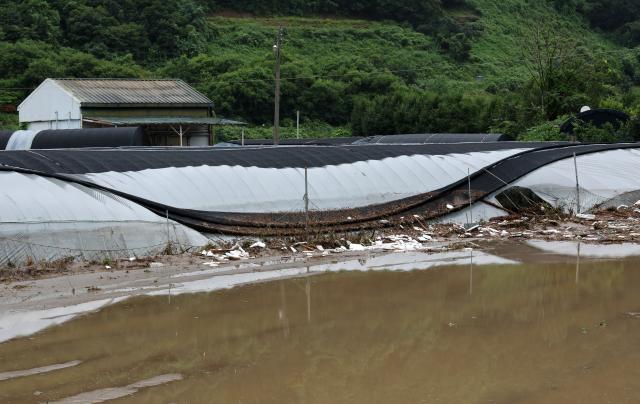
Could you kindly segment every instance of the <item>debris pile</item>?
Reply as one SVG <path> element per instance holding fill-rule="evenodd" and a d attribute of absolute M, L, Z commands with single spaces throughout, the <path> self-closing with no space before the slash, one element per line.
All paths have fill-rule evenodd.
<path fill-rule="evenodd" d="M 457 224 L 427 223 L 418 215 L 408 216 L 399 223 L 373 231 L 336 234 L 317 234 L 304 241 L 292 238 L 273 237 L 260 240 L 253 238 L 241 238 L 213 243 L 198 249 L 193 253 L 177 253 L 168 248 L 166 253 L 152 257 L 131 256 L 123 259 L 112 259 L 108 257 L 101 261 L 77 262 L 72 257 L 47 263 L 31 260 L 23 267 L 0 271 L 0 280 L 43 276 L 81 270 L 88 271 L 142 270 L 151 272 L 167 265 L 203 265 L 214 269 L 227 263 L 267 257 L 282 259 L 296 259 L 319 258 L 346 253 L 365 253 L 373 251 L 421 251 L 428 252 L 457 249 L 471 246 L 478 240 L 526 240 L 530 239 L 551 241 L 574 240 L 603 244 L 640 242 L 640 201 L 634 204 L 622 205 L 593 212 L 574 215 L 565 215 L 549 209 L 542 214 L 524 214 L 495 218 L 485 222 L 463 225 Z"/>
<path fill-rule="evenodd" d="M 635 241 L 640 241 L 640 209 L 622 205 L 617 208 L 598 211 L 587 214 L 583 213 L 572 216 L 568 215 L 560 217 L 536 216 L 513 216 L 493 219 L 486 223 L 470 229 L 458 236 L 462 238 L 499 238 L 522 239 L 563 240 L 577 240 L 608 243 Z"/>
<path fill-rule="evenodd" d="M 230 261 L 243 260 L 251 258 L 250 254 L 246 251 L 237 243 L 229 249 L 225 250 L 207 249 L 202 250 L 201 255 L 205 257 L 212 258 L 218 261 Z M 251 246 L 251 248 L 265 248 L 266 246 L 263 242 L 258 242 Z"/>

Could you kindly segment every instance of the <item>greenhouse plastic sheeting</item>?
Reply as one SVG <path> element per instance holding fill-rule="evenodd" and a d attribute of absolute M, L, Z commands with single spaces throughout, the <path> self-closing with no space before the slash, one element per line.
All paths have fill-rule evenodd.
<path fill-rule="evenodd" d="M 303 168 L 268 168 L 233 166 L 221 166 L 177 167 L 124 172 L 108 172 L 75 176 L 107 188 L 131 194 L 166 205 L 205 211 L 236 212 L 265 212 L 298 211 L 304 209 L 305 176 Z M 314 209 L 325 210 L 344 209 L 388 202 L 435 190 L 466 177 L 469 173 L 524 150 L 522 149 L 436 156 L 414 155 L 311 168 L 308 172 L 309 197 Z"/>
<path fill-rule="evenodd" d="M 163 250 L 169 242 L 183 246 L 201 246 L 207 243 L 207 239 L 198 232 L 159 216 L 139 205 L 106 192 L 58 180 L 35 175 L 12 172 L 0 172 L 0 248 L 0 265 L 23 262 L 28 257 L 35 260 L 51 260 L 76 256 L 91 257 L 129 257 L 135 255 L 149 255 Z"/>
<path fill-rule="evenodd" d="M 575 163 L 573 158 L 568 158 L 549 164 L 530 173 L 486 198 L 496 202 L 495 195 L 512 186 L 528 188 L 553 206 L 567 210 L 577 211 L 578 193 L 576 186 L 576 173 L 575 169 L 577 165 L 580 194 L 580 210 L 584 212 L 617 196 L 630 192 L 640 190 L 640 176 L 633 174 L 640 172 L 640 149 L 624 149 L 622 150 L 612 150 L 577 156 Z"/>
<path fill-rule="evenodd" d="M 633 179 L 619 180 L 640 168 L 639 144 L 544 144 L 507 142 L 450 144 L 410 145 L 315 146 L 227 149 L 205 148 L 191 150 L 154 148 L 24 151 L 0 152 L 0 170 L 32 175 L 70 190 L 57 193 L 53 204 L 35 205 L 29 208 L 43 216 L 41 220 L 77 220 L 64 204 L 76 196 L 71 188 L 76 187 L 84 192 L 96 192 L 99 198 L 111 197 L 126 204 L 126 208 L 143 210 L 130 212 L 134 221 L 151 216 L 171 219 L 200 231 L 250 235 L 297 234 L 306 227 L 303 198 L 305 190 L 305 167 L 307 171 L 310 207 L 309 223 L 314 226 L 342 231 L 363 229 L 378 225 L 382 218 L 397 218 L 419 214 L 431 219 L 443 218 L 448 212 L 450 220 L 467 221 L 503 213 L 501 209 L 480 205 L 469 209 L 469 204 L 489 200 L 505 186 L 516 185 L 532 189 L 548 200 L 569 198 L 575 175 L 571 167 L 573 154 L 577 154 L 582 188 L 602 200 L 640 189 Z M 27 181 L 21 180 L 0 189 L 0 195 L 10 201 L 17 194 L 33 188 Z M 110 222 L 112 217 L 127 218 L 127 212 L 95 216 L 96 222 Z M 585 207 L 595 204 L 585 197 Z M 15 222 L 26 222 L 22 217 Z"/>

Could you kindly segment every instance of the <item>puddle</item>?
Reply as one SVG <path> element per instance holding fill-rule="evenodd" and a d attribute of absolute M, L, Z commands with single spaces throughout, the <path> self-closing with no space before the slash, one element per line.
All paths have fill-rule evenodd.
<path fill-rule="evenodd" d="M 535 245 L 540 253 L 562 254 L 560 261 L 540 262 L 513 254 L 506 257 L 469 250 L 443 255 L 413 252 L 305 267 L 219 275 L 197 280 L 198 273 L 175 279 L 171 294 L 162 290 L 144 291 L 161 295 L 129 298 L 116 304 L 96 304 L 86 316 L 77 309 L 45 314 L 57 321 L 56 326 L 0 344 L 0 374 L 80 361 L 77 365 L 0 381 L 0 402 L 165 402 L 214 403 L 247 402 L 275 403 L 290 402 L 319 403 L 425 402 L 466 403 L 635 402 L 640 395 L 640 353 L 636 346 L 640 329 L 640 256 L 604 260 L 570 256 L 569 249 Z"/>
<path fill-rule="evenodd" d="M 149 292 L 148 295 L 178 295 L 184 293 L 208 292 L 235 287 L 240 285 L 277 279 L 321 274 L 331 272 L 338 272 L 359 271 L 363 272 L 382 271 L 403 271 L 424 270 L 445 265 L 467 265 L 473 262 L 477 265 L 488 264 L 515 264 L 515 261 L 488 254 L 481 251 L 470 251 L 462 251 L 430 254 L 418 252 L 413 252 L 390 254 L 364 259 L 352 260 L 330 264 L 309 265 L 304 267 L 274 270 L 215 276 L 208 279 L 172 284 L 171 288 Z M 193 276 L 198 273 L 193 272 L 185 275 Z M 210 274 L 206 269 L 203 273 Z"/>
<path fill-rule="evenodd" d="M 20 377 L 30 376 L 39 374 L 46 373 L 70 367 L 79 365 L 82 361 L 72 361 L 67 363 L 50 365 L 32 369 L 24 370 L 19 370 L 11 371 L 0 373 L 0 381 L 12 379 Z"/>
<path fill-rule="evenodd" d="M 552 241 L 530 240 L 526 243 L 533 247 L 549 253 L 562 255 L 577 256 L 579 255 L 584 258 L 623 258 L 627 257 L 640 256 L 640 244 L 628 243 L 604 245 L 602 244 L 592 244 L 569 241 Z"/>
<path fill-rule="evenodd" d="M 89 404 L 100 403 L 126 397 L 135 394 L 141 389 L 157 386 L 179 380 L 182 380 L 182 375 L 178 374 L 170 374 L 153 377 L 149 379 L 139 381 L 130 385 L 122 387 L 109 388 L 78 394 L 78 395 L 51 402 L 49 404 Z"/>
<path fill-rule="evenodd" d="M 58 325 L 84 314 L 127 299 L 127 294 L 166 295 L 174 296 L 186 293 L 195 293 L 210 292 L 258 282 L 271 281 L 277 279 L 315 275 L 328 272 L 345 271 L 400 271 L 423 270 L 444 265 L 466 265 L 473 262 L 477 264 L 513 264 L 515 261 L 488 254 L 481 251 L 465 251 L 430 254 L 420 252 L 394 253 L 371 257 L 337 262 L 330 264 L 321 264 L 283 269 L 257 271 L 253 272 L 243 268 L 243 272 L 234 272 L 232 267 L 222 271 L 213 271 L 208 270 L 172 275 L 169 283 L 152 286 L 140 286 L 120 288 L 104 292 L 104 296 L 118 293 L 125 295 L 117 298 L 98 298 L 92 301 L 61 307 L 40 310 L 0 312 L 0 343 L 17 337 L 30 335 L 51 326 Z M 179 282 L 180 279 L 203 278 L 203 279 Z M 219 272 L 223 274 L 213 276 Z"/>
<path fill-rule="evenodd" d="M 71 306 L 23 312 L 12 312 L 0 314 L 0 343 L 19 336 L 28 336 L 49 327 L 61 324 L 81 315 L 97 310 L 110 304 L 113 304 L 123 300 L 123 298 L 115 299 L 103 299 L 79 304 Z"/>

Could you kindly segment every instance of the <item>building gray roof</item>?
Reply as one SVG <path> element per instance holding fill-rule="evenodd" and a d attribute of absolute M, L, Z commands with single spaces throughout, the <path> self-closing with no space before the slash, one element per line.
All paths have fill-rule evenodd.
<path fill-rule="evenodd" d="M 204 95 L 193 88 L 183 81 L 178 79 L 153 79 L 149 80 L 133 79 L 52 79 L 58 84 L 78 99 L 83 106 L 208 106 L 212 106 L 212 101 Z"/>

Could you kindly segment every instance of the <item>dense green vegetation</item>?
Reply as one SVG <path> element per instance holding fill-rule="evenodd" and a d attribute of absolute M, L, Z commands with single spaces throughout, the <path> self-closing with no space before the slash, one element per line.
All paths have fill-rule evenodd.
<path fill-rule="evenodd" d="M 613 33 L 612 38 L 623 44 L 630 46 L 640 45 L 640 2 L 633 0 L 554 0 L 556 6 L 560 11 L 567 12 L 577 11 L 586 17 L 593 27 L 600 29 L 605 32 Z"/>
<path fill-rule="evenodd" d="M 557 124 L 584 105 L 621 108 L 634 116 L 640 114 L 640 4 L 633 0 L 407 0 L 399 1 L 379 0 L 269 0 L 0 0 L 0 105 L 16 105 L 45 77 L 180 77 L 214 99 L 217 114 L 251 122 L 248 136 L 265 136 L 270 132 L 273 92 L 273 43 L 278 26 L 285 27 L 282 74 L 282 112 L 285 135 L 292 135 L 296 109 L 303 114 L 303 135 L 355 135 L 421 132 L 474 132 L 497 131 L 525 138 L 558 138 Z M 602 132 L 584 129 L 583 139 L 610 139 Z M 16 126 L 11 116 L 0 114 L 0 127 Z M 636 126 L 630 125 L 621 136 L 634 136 Z M 229 136 L 237 136 L 236 131 L 221 131 Z"/>

